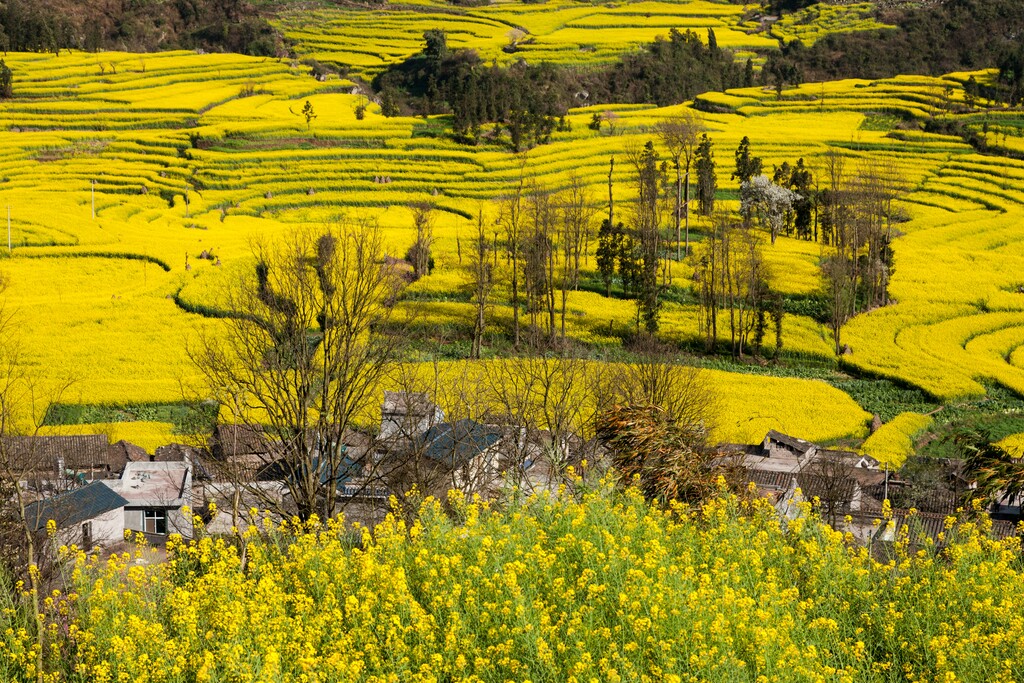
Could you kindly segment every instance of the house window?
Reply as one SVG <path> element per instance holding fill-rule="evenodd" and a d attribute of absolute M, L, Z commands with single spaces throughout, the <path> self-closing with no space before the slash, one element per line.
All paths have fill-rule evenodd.
<path fill-rule="evenodd" d="M 86 522 L 82 524 L 82 548 L 87 552 L 92 549 L 93 542 L 92 537 L 92 522 Z"/>
<path fill-rule="evenodd" d="M 165 510 L 161 509 L 146 509 L 143 514 L 143 530 L 145 533 L 165 535 L 167 533 L 166 516 Z"/>

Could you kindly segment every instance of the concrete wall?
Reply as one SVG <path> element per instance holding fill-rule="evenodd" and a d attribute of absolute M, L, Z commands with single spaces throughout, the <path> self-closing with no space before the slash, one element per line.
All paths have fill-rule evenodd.
<path fill-rule="evenodd" d="M 186 516 L 180 508 L 164 507 L 167 523 L 167 534 L 177 533 L 186 538 L 192 538 L 193 529 L 190 516 Z M 144 531 L 144 510 L 157 508 L 155 506 L 144 508 L 125 508 L 123 514 L 124 528 L 136 531 Z"/>
<path fill-rule="evenodd" d="M 124 541 L 125 519 L 125 508 L 118 508 L 88 520 L 91 524 L 92 540 L 93 546 L 109 547 Z M 83 536 L 82 523 L 60 530 L 57 534 L 60 544 L 69 546 L 73 544 L 83 548 Z"/>

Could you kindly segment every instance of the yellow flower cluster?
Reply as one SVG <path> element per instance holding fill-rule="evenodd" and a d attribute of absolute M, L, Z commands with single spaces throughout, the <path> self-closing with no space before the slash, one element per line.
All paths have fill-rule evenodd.
<path fill-rule="evenodd" d="M 104 563 L 80 553 L 75 571 L 77 616 L 64 637 L 66 661 L 52 661 L 54 679 L 92 681 L 397 681 L 1011 681 L 1024 677 L 1024 603 L 1019 540 L 989 540 L 986 523 L 949 522 L 940 549 L 899 529 L 888 560 L 882 562 L 809 514 L 783 524 L 768 503 L 724 494 L 698 510 L 652 508 L 634 490 L 623 493 L 604 481 L 589 492 L 515 500 L 499 510 L 454 496 L 445 503 L 428 499 L 412 521 L 391 516 L 373 532 L 347 527 L 342 521 L 272 524 L 233 541 L 205 537 L 189 543 L 174 539 L 167 562 L 143 567 L 124 554 Z M 28 638 L 8 630 L 0 660 L 11 680 L 33 678 Z"/>

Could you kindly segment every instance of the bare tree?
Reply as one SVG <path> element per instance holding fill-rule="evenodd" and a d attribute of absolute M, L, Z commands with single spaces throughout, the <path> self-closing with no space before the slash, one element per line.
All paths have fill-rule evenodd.
<path fill-rule="evenodd" d="M 658 157 L 652 142 L 648 141 L 642 148 L 633 148 L 627 151 L 627 157 L 635 170 L 636 196 L 632 221 L 632 227 L 639 244 L 640 258 L 637 288 L 637 327 L 642 323 L 648 333 L 657 331 L 661 305 L 661 287 L 658 281 L 658 272 L 661 255 L 661 221 L 663 208 L 659 191 L 661 176 L 658 166 Z"/>
<path fill-rule="evenodd" d="M 717 397 L 707 373 L 697 368 L 683 364 L 676 350 L 652 336 L 644 335 L 631 345 L 630 350 L 636 358 L 632 362 L 609 364 L 602 380 L 603 384 L 597 392 L 597 410 L 606 411 L 615 405 L 658 406 L 674 422 L 699 425 L 709 432 L 714 429 L 716 416 L 720 411 Z"/>
<path fill-rule="evenodd" d="M 373 467 L 365 457 L 352 460 L 344 440 L 358 418 L 371 412 L 381 380 L 396 363 L 400 336 L 380 333 L 392 321 L 392 302 L 399 286 L 396 274 L 384 264 L 382 232 L 372 224 L 345 222 L 318 232 L 294 231 L 279 245 L 255 245 L 254 267 L 230 292 L 231 314 L 222 337 L 203 337 L 189 352 L 210 393 L 231 420 L 279 443 L 266 457 L 279 467 L 297 514 L 305 520 L 315 513 L 329 518 L 337 508 L 339 483 Z M 262 499 L 272 509 L 280 509 L 282 501 L 268 496 L 262 487 L 246 485 L 247 492 Z"/>
<path fill-rule="evenodd" d="M 602 369 L 573 353 L 565 352 L 543 356 L 516 357 L 485 366 L 483 380 L 488 404 L 492 406 L 492 420 L 504 426 L 510 433 L 503 445 L 503 468 L 511 484 L 525 490 L 535 487 L 550 488 L 560 483 L 567 483 L 566 468 L 593 457 L 595 444 L 592 439 L 594 433 L 597 403 L 589 392 L 604 383 L 594 382 Z"/>
<path fill-rule="evenodd" d="M 727 215 L 718 215 L 712 223 L 712 229 L 704 243 L 694 274 L 700 303 L 700 327 L 704 335 L 706 348 L 711 350 L 717 342 L 719 314 L 728 315 L 731 348 L 734 356 L 741 357 L 748 346 L 748 338 L 763 319 L 771 304 L 770 280 L 771 272 L 762 254 L 760 236 L 754 231 L 732 222 Z M 772 315 L 778 318 L 778 311 L 773 311 Z"/>
<path fill-rule="evenodd" d="M 835 253 L 824 258 L 821 265 L 825 293 L 829 306 L 829 325 L 833 334 L 835 351 L 837 356 L 842 353 L 841 332 L 843 327 L 852 315 L 855 298 L 855 285 L 854 264 L 838 250 Z"/>
<path fill-rule="evenodd" d="M 685 253 L 689 255 L 689 209 L 690 171 L 700 134 L 705 128 L 698 114 L 690 109 L 686 109 L 675 116 L 666 119 L 659 123 L 656 128 L 663 145 L 667 148 L 676 173 L 676 192 L 674 217 L 676 230 L 677 260 L 682 258 L 680 247 L 682 237 L 680 227 L 681 221 L 685 216 Z"/>
<path fill-rule="evenodd" d="M 804 467 L 796 478 L 805 498 L 812 500 L 817 507 L 823 519 L 835 529 L 838 523 L 850 510 L 857 482 L 851 475 L 849 466 L 839 457 L 827 454 L 820 454 Z"/>
<path fill-rule="evenodd" d="M 699 301 L 699 328 L 704 338 L 706 351 L 713 351 L 718 341 L 718 312 L 724 301 L 722 282 L 722 272 L 724 268 L 725 256 L 724 250 L 727 244 L 727 231 L 730 219 L 725 213 L 719 212 L 714 216 L 705 239 L 702 244 L 696 264 L 693 278 Z"/>
<path fill-rule="evenodd" d="M 578 289 L 581 255 L 585 252 L 593 220 L 596 212 L 586 187 L 578 175 L 572 174 L 570 179 L 568 188 L 562 192 L 560 203 L 560 228 L 558 238 L 561 248 L 562 266 L 560 276 L 561 304 L 561 336 L 564 342 L 566 336 L 566 319 L 568 291 Z"/>
<path fill-rule="evenodd" d="M 431 252 L 433 241 L 433 206 L 425 202 L 416 202 L 409 206 L 412 213 L 414 225 L 416 232 L 416 239 L 409 251 L 409 259 L 412 263 L 415 277 L 419 278 L 430 274 L 431 264 Z"/>
<path fill-rule="evenodd" d="M 540 321 L 540 315 L 544 313 L 548 339 L 552 340 L 555 333 L 555 261 L 557 253 L 555 242 L 557 221 L 557 207 L 553 192 L 532 182 L 527 193 L 527 214 L 522 246 L 524 286 L 531 327 L 531 340 L 534 346 L 538 345 L 543 325 Z"/>
<path fill-rule="evenodd" d="M 513 317 L 513 346 L 519 348 L 521 338 L 519 310 L 520 304 L 520 278 L 524 215 L 525 158 L 521 158 L 519 176 L 514 190 L 501 198 L 499 204 L 499 223 L 505 231 L 503 235 L 510 267 L 511 302 Z"/>
<path fill-rule="evenodd" d="M 481 354 L 481 349 L 485 325 L 485 315 L 494 280 L 493 266 L 491 259 L 492 244 L 489 239 L 483 208 L 479 207 L 476 225 L 476 231 L 473 237 L 473 250 L 471 260 L 471 281 L 476 310 L 475 316 L 471 357 L 478 360 Z"/>

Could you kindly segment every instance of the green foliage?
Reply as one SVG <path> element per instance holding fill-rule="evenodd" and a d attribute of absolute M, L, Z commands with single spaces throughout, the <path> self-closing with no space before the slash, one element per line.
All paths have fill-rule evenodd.
<path fill-rule="evenodd" d="M 717 188 L 717 181 L 716 166 L 712 149 L 712 142 L 708 135 L 704 132 L 698 145 L 695 156 L 695 168 L 697 179 L 697 189 L 698 213 L 703 216 L 711 216 L 714 211 Z"/>
<path fill-rule="evenodd" d="M 694 32 L 671 29 L 668 37 L 646 45 L 643 50 L 623 55 L 619 62 L 605 70 L 598 70 L 591 77 L 584 79 L 584 85 L 592 96 L 607 102 L 655 103 L 661 107 L 682 102 L 708 91 L 720 91 L 744 85 L 744 68 L 735 58 L 732 52 L 720 48 L 712 41 L 713 31 L 709 33 L 708 45 Z"/>
<path fill-rule="evenodd" d="M 83 404 L 50 404 L 42 424 L 50 426 L 140 421 L 153 422 L 167 422 L 173 424 L 175 433 L 182 434 L 207 433 L 211 431 L 217 417 L 218 408 L 216 404 L 207 402 L 183 402 L 179 403 L 140 403 L 117 405 Z"/>
<path fill-rule="evenodd" d="M 923 392 L 918 389 L 898 385 L 889 380 L 864 378 L 837 378 L 826 380 L 832 385 L 848 394 L 863 408 L 868 412 L 879 416 L 883 422 L 888 422 L 900 414 L 909 412 L 920 413 L 929 413 L 940 407 Z"/>
<path fill-rule="evenodd" d="M 306 100 L 302 109 L 301 113 L 305 119 L 307 124 L 307 130 L 310 128 L 312 120 L 316 119 L 317 115 L 312 104 L 309 100 Z"/>
<path fill-rule="evenodd" d="M 735 153 L 735 171 L 732 176 L 733 179 L 738 179 L 741 183 L 748 182 L 752 177 L 762 174 L 763 163 L 762 158 L 750 154 L 750 141 L 748 136 L 744 136 L 741 141 Z"/>
<path fill-rule="evenodd" d="M 198 48 L 224 50 L 257 56 L 278 56 L 284 52 L 282 38 L 253 5 L 237 0 L 156 0 L 115 3 L 65 3 L 60 0 L 8 0 L 0 10 L 0 45 L 4 50 L 35 51 L 126 49 L 141 51 L 182 48 L 191 49 Z"/>
<path fill-rule="evenodd" d="M 596 255 L 597 268 L 605 287 L 605 295 L 610 297 L 615 273 L 615 268 L 622 245 L 624 227 L 621 222 L 613 227 L 607 219 L 603 220 L 598 232 L 598 243 Z"/>
<path fill-rule="evenodd" d="M 0 59 L 0 99 L 10 99 L 13 95 L 13 72 L 6 64 L 4 60 Z"/>
<path fill-rule="evenodd" d="M 954 434 L 952 441 L 965 462 L 965 471 L 969 479 L 975 482 L 976 487 L 971 491 L 971 496 L 982 501 L 987 505 L 1002 501 L 1014 501 L 1024 495 L 1024 459 L 1013 456 L 1004 449 L 994 443 L 990 435 L 971 430 L 964 430 Z"/>
<path fill-rule="evenodd" d="M 810 82 L 849 78 L 876 79 L 911 73 L 936 75 L 986 67 L 1001 67 L 1001 76 L 999 86 L 986 89 L 985 96 L 1012 102 L 1020 96 L 1019 75 L 1024 72 L 1019 37 L 1024 30 L 1024 6 L 1016 0 L 958 0 L 944 2 L 908 3 L 887 15 L 886 22 L 896 24 L 897 28 L 829 34 L 808 48 L 798 41 L 789 42 L 780 52 L 769 55 L 763 71 L 769 74 L 799 74 Z"/>

